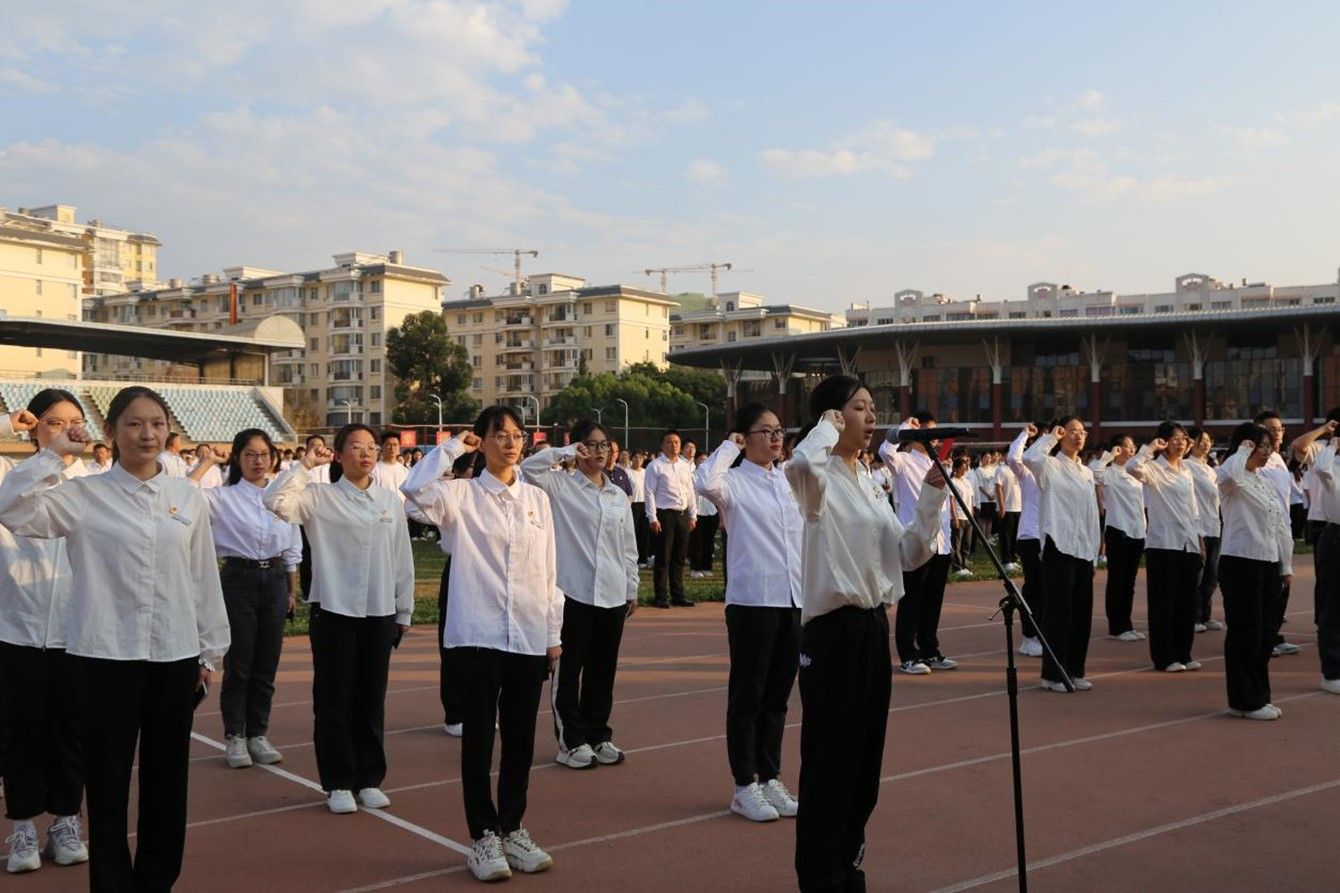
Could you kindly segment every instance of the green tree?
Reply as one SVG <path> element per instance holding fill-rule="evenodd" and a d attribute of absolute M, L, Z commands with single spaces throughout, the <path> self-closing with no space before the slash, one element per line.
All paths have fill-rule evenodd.
<path fill-rule="evenodd" d="M 620 375 L 609 373 L 576 377 L 551 402 L 542 414 L 543 424 L 567 426 L 580 419 L 594 417 L 593 407 L 605 410 L 605 421 L 616 431 L 622 422 L 622 408 L 615 400 L 622 397 L 629 404 L 629 426 L 654 428 L 679 427 L 689 429 L 700 424 L 701 414 L 691 395 L 679 389 L 662 377 L 631 370 Z"/>
<path fill-rule="evenodd" d="M 479 403 L 468 394 L 474 371 L 468 352 L 448 336 L 446 324 L 439 313 L 424 311 L 405 318 L 402 326 L 391 328 L 386 335 L 387 364 L 396 379 L 395 392 L 396 405 L 392 413 L 392 421 L 401 424 L 434 424 L 437 420 L 437 407 L 431 396 L 436 395 L 443 400 L 443 421 L 458 423 L 472 419 L 479 409 Z"/>
<path fill-rule="evenodd" d="M 722 375 L 712 370 L 683 366 L 672 364 L 663 370 L 657 368 L 653 363 L 644 362 L 630 365 L 626 372 L 664 380 L 679 390 L 690 395 L 694 401 L 703 403 L 717 411 L 725 406 L 726 396 L 726 383 Z"/>

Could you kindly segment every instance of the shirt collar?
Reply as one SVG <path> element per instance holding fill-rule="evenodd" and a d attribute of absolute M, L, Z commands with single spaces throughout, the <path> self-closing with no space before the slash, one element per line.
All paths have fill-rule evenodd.
<path fill-rule="evenodd" d="M 372 491 L 375 485 L 370 482 L 368 488 L 361 490 L 352 483 L 349 478 L 343 476 L 336 482 L 335 486 L 343 489 L 344 492 L 350 496 L 370 499 L 374 498 Z"/>
<path fill-rule="evenodd" d="M 515 473 L 513 484 L 508 486 L 485 469 L 475 480 L 489 493 L 495 495 L 505 494 L 514 499 L 520 499 L 520 473 Z"/>
<path fill-rule="evenodd" d="M 134 493 L 142 487 L 146 487 L 156 494 L 161 489 L 165 474 L 160 461 L 157 474 L 153 477 L 143 481 L 127 472 L 118 461 L 105 475 L 116 482 L 127 494 Z"/>
<path fill-rule="evenodd" d="M 770 465 L 767 467 L 761 466 L 745 458 L 738 467 L 745 473 L 770 479 L 775 477 L 777 470 L 775 466 Z"/>

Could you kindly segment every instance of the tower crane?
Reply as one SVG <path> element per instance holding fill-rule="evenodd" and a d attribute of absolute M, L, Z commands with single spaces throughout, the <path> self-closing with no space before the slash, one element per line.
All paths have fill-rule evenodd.
<path fill-rule="evenodd" d="M 667 293 L 667 280 L 668 274 L 684 272 L 710 271 L 711 283 L 711 296 L 714 301 L 717 295 L 718 277 L 718 270 L 731 271 L 734 265 L 729 262 L 714 262 L 659 268 L 648 268 L 638 271 L 650 277 L 653 273 L 660 273 L 661 292 Z"/>
<path fill-rule="evenodd" d="M 538 251 L 521 249 L 438 249 L 433 253 L 458 254 L 509 254 L 514 256 L 514 281 L 519 292 L 523 284 L 522 265 L 522 256 L 538 257 Z"/>

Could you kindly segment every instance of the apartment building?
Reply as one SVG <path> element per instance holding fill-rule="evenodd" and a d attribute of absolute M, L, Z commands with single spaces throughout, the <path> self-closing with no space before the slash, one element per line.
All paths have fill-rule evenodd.
<path fill-rule="evenodd" d="M 705 347 L 716 344 L 731 344 L 750 340 L 826 331 L 847 325 L 842 315 L 796 305 L 765 305 L 760 295 L 737 291 L 721 293 L 702 310 L 676 312 L 671 319 L 672 326 L 671 343 L 672 352 L 686 348 Z"/>
<path fill-rule="evenodd" d="M 221 274 L 207 274 L 189 283 L 173 278 L 165 287 L 94 298 L 85 301 L 85 320 L 189 331 L 212 331 L 232 328 L 232 295 L 236 294 L 236 322 L 244 327 L 272 314 L 290 317 L 303 329 L 307 349 L 286 351 L 271 356 L 270 383 L 284 389 L 285 414 L 301 427 L 334 427 L 352 420 L 377 425 L 391 421 L 395 381 L 385 361 L 385 333 L 413 313 L 440 311 L 443 290 L 451 281 L 439 271 L 407 265 L 402 252 L 392 251 L 385 255 L 360 252 L 333 255 L 333 267 L 293 274 L 245 266 L 225 269 Z M 194 368 L 137 358 L 87 354 L 84 369 L 89 376 L 190 378 L 196 374 Z"/>
<path fill-rule="evenodd" d="M 7 316 L 75 320 L 80 318 L 86 248 L 84 239 L 56 231 L 22 215 L 9 214 L 0 209 L 0 313 Z M 81 368 L 79 353 L 75 351 L 0 345 L 0 371 L 16 379 L 35 376 L 61 378 L 77 377 Z"/>
<path fill-rule="evenodd" d="M 78 239 L 82 242 L 84 258 L 82 266 L 84 296 L 110 295 L 136 288 L 152 287 L 157 281 L 157 250 L 162 244 L 155 236 L 110 226 L 97 219 L 92 219 L 82 223 L 77 220 L 77 207 L 68 205 L 49 205 L 35 208 L 20 208 L 14 213 L 6 213 L 5 218 L 21 220 L 25 224 L 56 234 Z"/>
<path fill-rule="evenodd" d="M 475 372 L 470 393 L 484 405 L 502 402 L 522 402 L 533 394 L 543 407 L 584 368 L 590 374 L 617 372 L 634 363 L 651 362 L 664 368 L 670 348 L 670 317 L 679 304 L 664 294 L 624 285 L 588 286 L 584 278 L 562 274 L 534 274 L 502 295 L 484 296 L 482 286 L 473 287 L 467 299 L 443 303 L 443 312 L 450 335 L 469 351 Z"/>

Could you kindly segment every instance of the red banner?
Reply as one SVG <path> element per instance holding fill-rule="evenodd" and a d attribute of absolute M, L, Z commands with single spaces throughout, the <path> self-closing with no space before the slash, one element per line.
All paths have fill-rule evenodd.
<path fill-rule="evenodd" d="M 440 445 L 451 439 L 452 433 L 448 430 L 443 429 L 436 432 L 436 444 Z"/>
<path fill-rule="evenodd" d="M 406 449 L 411 450 L 417 447 L 418 443 L 417 438 L 417 431 L 413 429 L 403 429 L 399 432 L 399 437 L 402 450 Z"/>

